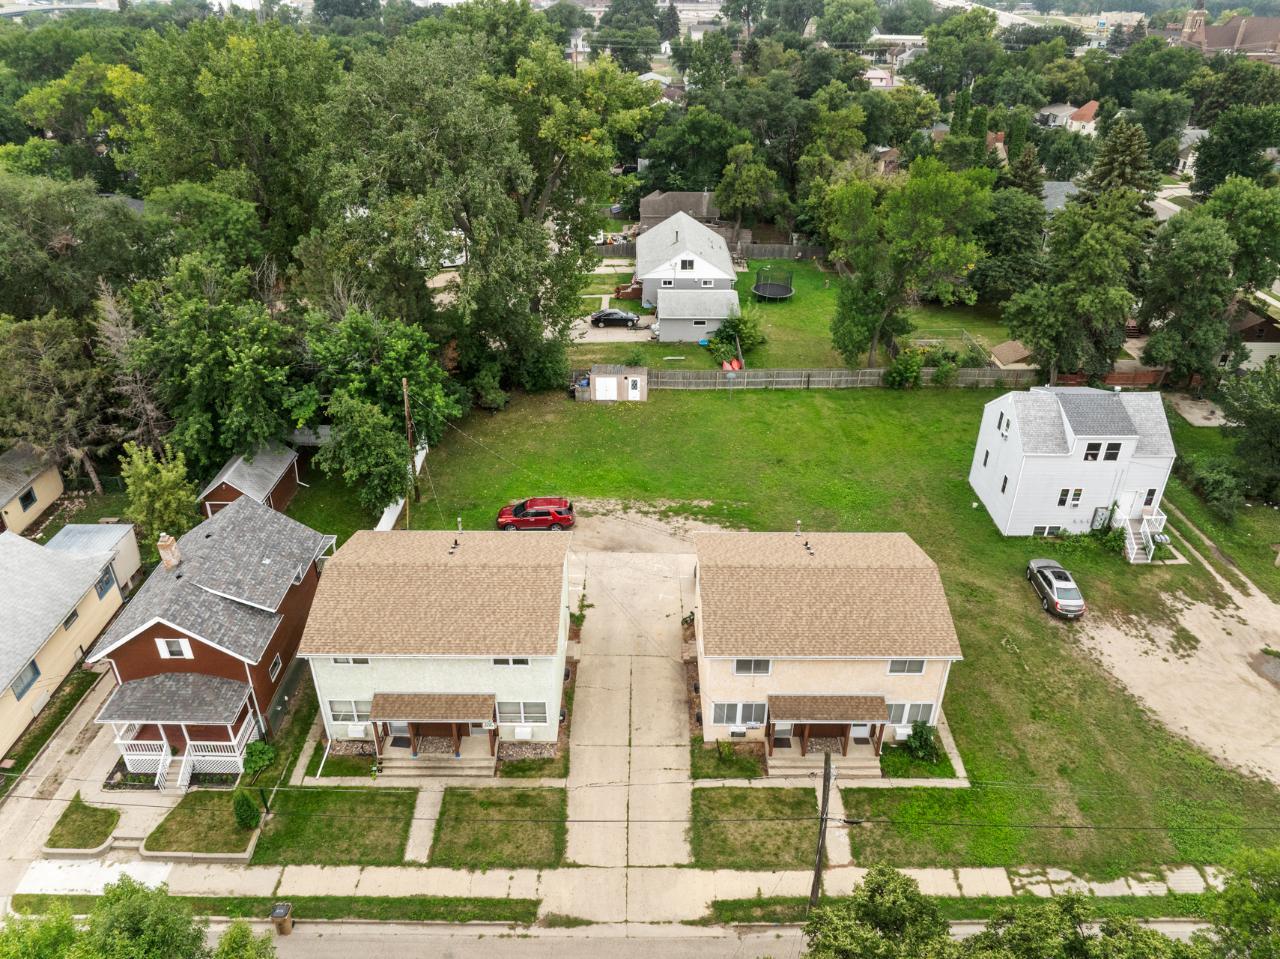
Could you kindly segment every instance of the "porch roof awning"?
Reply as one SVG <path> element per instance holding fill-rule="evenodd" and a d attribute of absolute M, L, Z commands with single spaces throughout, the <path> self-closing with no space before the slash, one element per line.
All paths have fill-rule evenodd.
<path fill-rule="evenodd" d="M 241 681 L 195 673 L 165 673 L 125 682 L 113 692 L 97 717 L 99 723 L 124 722 L 170 724 L 216 725 L 234 723 L 249 698 L 249 684 Z"/>
<path fill-rule="evenodd" d="M 495 694 L 419 693 L 375 693 L 372 702 L 370 716 L 371 721 L 418 722 L 480 722 L 493 720 L 495 715 Z"/>
<path fill-rule="evenodd" d="M 773 722 L 814 723 L 887 722 L 889 717 L 885 700 L 878 696 L 850 695 L 769 695 L 768 700 L 769 720 Z"/>

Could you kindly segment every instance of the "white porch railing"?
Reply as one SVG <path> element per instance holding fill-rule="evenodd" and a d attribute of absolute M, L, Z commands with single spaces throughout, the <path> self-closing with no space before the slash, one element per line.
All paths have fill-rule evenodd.
<path fill-rule="evenodd" d="M 195 761 L 193 756 L 189 754 L 185 754 L 182 758 L 177 783 L 177 788 L 185 791 L 189 785 L 192 774 L 194 770 Z"/>
<path fill-rule="evenodd" d="M 171 760 L 166 758 L 159 763 L 154 782 L 158 789 L 163 790 L 166 786 L 169 768 L 171 764 Z"/>
<path fill-rule="evenodd" d="M 1149 563 L 1154 555 L 1156 546 L 1156 536 L 1162 532 L 1166 524 L 1167 516 L 1157 506 L 1143 507 L 1141 516 L 1128 519 L 1124 526 L 1126 541 L 1126 554 L 1129 562 L 1137 564 Z"/>
<path fill-rule="evenodd" d="M 246 718 L 234 740 L 230 741 L 191 741 L 188 746 L 188 752 L 197 756 L 238 756 L 242 754 L 248 742 L 253 738 L 256 731 L 256 726 L 251 718 Z"/>

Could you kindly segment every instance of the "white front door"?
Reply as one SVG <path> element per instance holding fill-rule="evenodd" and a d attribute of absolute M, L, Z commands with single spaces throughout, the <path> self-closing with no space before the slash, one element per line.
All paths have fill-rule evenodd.
<path fill-rule="evenodd" d="M 613 376 L 601 376 L 595 380 L 596 388 L 596 400 L 605 401 L 617 400 L 617 379 Z"/>
<path fill-rule="evenodd" d="M 632 376 L 627 378 L 628 401 L 638 401 L 640 398 L 640 382 L 638 377 Z"/>
<path fill-rule="evenodd" d="M 871 732 L 871 728 L 870 724 L 864 723 L 853 723 L 850 729 L 850 738 L 855 739 L 866 739 L 870 738 Z"/>
<path fill-rule="evenodd" d="M 789 722 L 780 722 L 774 724 L 773 733 L 774 737 L 791 737 L 793 730 L 793 725 Z"/>
<path fill-rule="evenodd" d="M 388 722 L 389 734 L 394 737 L 397 736 L 409 736 L 409 724 L 406 722 Z"/>

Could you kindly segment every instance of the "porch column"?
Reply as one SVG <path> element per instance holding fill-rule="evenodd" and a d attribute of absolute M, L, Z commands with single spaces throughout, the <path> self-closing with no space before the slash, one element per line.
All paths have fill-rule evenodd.
<path fill-rule="evenodd" d="M 801 728 L 801 754 L 804 758 L 807 754 L 807 747 L 809 736 L 810 724 L 804 723 Z"/>
<path fill-rule="evenodd" d="M 766 722 L 765 731 L 767 756 L 773 756 L 773 729 L 774 729 L 772 721 Z"/>
<path fill-rule="evenodd" d="M 450 724 L 451 728 L 451 732 L 454 754 L 455 758 L 460 758 L 460 741 L 461 737 L 459 731 L 457 721 Z"/>
<path fill-rule="evenodd" d="M 886 728 L 884 723 L 879 723 L 873 736 L 873 744 L 875 754 L 878 758 L 881 754 L 883 737 Z"/>
<path fill-rule="evenodd" d="M 418 739 L 418 728 L 416 723 L 408 723 L 410 739 L 411 757 L 416 759 L 418 755 L 417 749 Z"/>
<path fill-rule="evenodd" d="M 852 724 L 846 724 L 845 734 L 842 738 L 842 756 L 847 756 L 849 743 L 851 738 L 851 734 Z"/>
<path fill-rule="evenodd" d="M 490 755 L 495 757 L 496 753 L 496 746 L 498 735 L 497 726 L 487 731 L 489 741 Z"/>
<path fill-rule="evenodd" d="M 376 755 L 380 757 L 383 751 L 384 724 L 379 722 L 371 723 L 375 742 L 375 747 Z"/>

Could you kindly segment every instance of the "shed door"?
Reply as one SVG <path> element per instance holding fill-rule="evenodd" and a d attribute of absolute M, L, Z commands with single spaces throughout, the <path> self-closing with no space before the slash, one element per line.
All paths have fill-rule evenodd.
<path fill-rule="evenodd" d="M 635 376 L 627 377 L 628 400 L 636 401 L 640 400 L 640 382 L 639 377 Z"/>
<path fill-rule="evenodd" d="M 617 400 L 617 390 L 618 382 L 616 376 L 601 376 L 595 380 L 596 388 L 596 400 Z"/>

